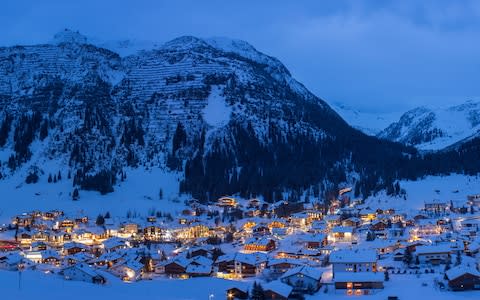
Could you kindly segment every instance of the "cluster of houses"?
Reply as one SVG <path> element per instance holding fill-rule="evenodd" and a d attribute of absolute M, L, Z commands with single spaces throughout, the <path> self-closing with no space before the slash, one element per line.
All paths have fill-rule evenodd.
<path fill-rule="evenodd" d="M 247 299 L 250 295 L 261 292 L 266 299 L 287 299 L 301 295 L 317 293 L 321 287 L 332 292 L 353 295 L 371 294 L 383 289 L 391 274 L 405 275 L 423 272 L 436 272 L 440 278 L 438 284 L 450 290 L 480 289 L 480 200 L 480 196 L 472 195 L 465 200 L 466 209 L 446 201 L 437 200 L 426 202 L 423 209 L 416 211 L 401 211 L 373 208 L 359 201 L 333 201 L 327 206 L 321 204 L 280 202 L 271 204 L 257 199 L 243 201 L 230 197 L 223 197 L 214 205 L 206 205 L 193 200 L 187 202 L 187 207 L 175 218 L 158 214 L 142 217 L 113 218 L 107 215 L 93 221 L 86 215 L 68 215 L 61 211 L 33 212 L 15 216 L 10 225 L 0 232 L 0 269 L 15 270 L 34 268 L 59 274 L 68 280 L 78 280 L 101 284 L 105 283 L 113 276 L 125 281 L 135 281 L 159 276 L 180 279 L 205 276 L 229 279 L 233 286 L 226 291 L 227 299 Z M 343 189 L 341 196 L 351 191 Z"/>

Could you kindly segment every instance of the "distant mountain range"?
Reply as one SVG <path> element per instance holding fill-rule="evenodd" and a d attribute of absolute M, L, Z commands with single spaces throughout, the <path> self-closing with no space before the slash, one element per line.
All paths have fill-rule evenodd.
<path fill-rule="evenodd" d="M 368 134 L 392 141 L 398 142 L 413 146 L 421 150 L 440 150 L 469 140 L 480 135 L 480 102 L 470 100 L 463 104 L 442 108 L 435 108 L 419 107 L 408 111 L 401 115 L 397 113 L 379 114 L 361 112 L 343 105 L 332 106 L 350 124 Z"/>

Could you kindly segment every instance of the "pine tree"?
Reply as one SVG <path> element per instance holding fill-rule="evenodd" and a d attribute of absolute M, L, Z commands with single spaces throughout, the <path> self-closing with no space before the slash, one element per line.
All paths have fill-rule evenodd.
<path fill-rule="evenodd" d="M 61 172 L 62 171 L 59 171 L 57 176 L 57 180 L 60 181 L 62 179 Z"/>
<path fill-rule="evenodd" d="M 456 266 L 460 265 L 462 263 L 462 259 L 460 251 L 457 251 L 455 265 Z"/>
<path fill-rule="evenodd" d="M 105 224 L 105 220 L 103 216 L 101 214 L 97 216 L 96 222 L 95 222 L 97 226 L 101 226 Z"/>
<path fill-rule="evenodd" d="M 72 195 L 72 200 L 78 200 L 79 196 L 79 193 L 78 188 L 75 188 Z"/>
<path fill-rule="evenodd" d="M 159 193 L 159 199 L 162 200 L 163 198 L 163 190 L 164 189 L 160 188 Z"/>
<path fill-rule="evenodd" d="M 404 255 L 403 260 L 405 264 L 410 265 L 413 259 L 412 253 L 411 252 L 409 248 L 407 247 L 405 250 L 405 251 Z"/>
<path fill-rule="evenodd" d="M 371 241 L 375 240 L 375 234 L 373 232 L 369 231 L 367 232 L 366 241 Z"/>
<path fill-rule="evenodd" d="M 52 176 L 50 173 L 47 180 L 49 182 L 47 183 L 52 183 Z"/>
<path fill-rule="evenodd" d="M 385 270 L 384 275 L 384 279 L 385 281 L 389 281 L 389 275 L 388 270 Z"/>
<path fill-rule="evenodd" d="M 252 288 L 251 295 L 251 300 L 263 300 L 265 299 L 264 292 L 263 288 L 260 283 L 258 283 L 255 281 Z"/>
<path fill-rule="evenodd" d="M 105 219 L 109 219 L 110 218 L 110 214 L 107 210 L 107 212 L 104 217 Z"/>

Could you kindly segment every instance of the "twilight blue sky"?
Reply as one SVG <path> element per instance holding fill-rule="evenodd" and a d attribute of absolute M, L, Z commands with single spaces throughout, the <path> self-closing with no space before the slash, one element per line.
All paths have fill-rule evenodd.
<path fill-rule="evenodd" d="M 480 98 L 480 1 L 405 0 L 401 1 L 344 1 L 340 0 L 322 1 L 256 1 L 252 0 L 236 1 L 207 1 L 87 0 L 68 1 L 64 0 L 6 0 L 0 2 L 0 45 L 42 43 L 50 40 L 55 32 L 67 27 L 79 31 L 86 36 L 109 40 L 128 38 L 164 42 L 181 35 L 193 35 L 201 37 L 224 36 L 246 40 L 258 49 L 283 61 L 297 79 L 329 103 L 340 102 L 366 111 L 398 111 L 421 105 L 448 105 Z"/>

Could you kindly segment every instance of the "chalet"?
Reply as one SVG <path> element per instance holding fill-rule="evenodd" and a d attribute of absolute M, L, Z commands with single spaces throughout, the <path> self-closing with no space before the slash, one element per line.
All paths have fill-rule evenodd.
<path fill-rule="evenodd" d="M 478 219 L 466 219 L 460 222 L 460 223 L 463 230 L 477 232 L 480 230 L 480 220 Z"/>
<path fill-rule="evenodd" d="M 233 287 L 228 289 L 227 290 L 226 294 L 226 298 L 227 300 L 242 299 L 248 299 L 248 294 L 249 296 L 248 289 L 248 288 Z"/>
<path fill-rule="evenodd" d="M 33 242 L 30 246 L 30 251 L 40 251 L 47 250 L 48 246 L 47 243 L 46 243 L 42 241 L 36 241 L 38 242 Z"/>
<path fill-rule="evenodd" d="M 376 219 L 377 218 L 377 214 L 376 211 L 369 209 L 363 209 L 360 213 L 360 219 L 365 222 L 370 222 Z"/>
<path fill-rule="evenodd" d="M 313 221 L 308 232 L 313 233 L 327 233 L 328 231 L 328 225 L 325 221 L 321 220 L 323 221 Z"/>
<path fill-rule="evenodd" d="M 75 254 L 66 256 L 64 258 L 68 265 L 72 265 L 85 262 L 90 261 L 93 259 L 93 256 L 85 253 L 86 252 L 80 252 Z"/>
<path fill-rule="evenodd" d="M 22 266 L 24 262 L 24 258 L 19 254 L 15 252 L 14 253 L 0 254 L 0 269 L 9 270 L 9 271 L 18 270 Z"/>
<path fill-rule="evenodd" d="M 350 272 L 338 272 L 335 276 L 335 280 L 334 285 L 336 290 L 344 290 L 347 295 L 365 295 L 374 293 L 378 290 L 384 288 L 384 277 L 383 273 L 361 272 L 354 273 Z"/>
<path fill-rule="evenodd" d="M 311 267 L 305 266 L 300 266 L 289 270 L 279 279 L 283 282 L 293 287 L 293 291 L 297 293 L 305 293 L 312 294 L 317 291 L 321 287 L 320 283 L 322 275 L 322 272 L 317 269 Z"/>
<path fill-rule="evenodd" d="M 184 274 L 186 274 L 186 271 L 189 264 L 189 260 L 185 258 L 178 258 L 171 261 L 165 262 L 164 265 L 164 273 L 169 276 L 172 277 L 180 277 Z"/>
<path fill-rule="evenodd" d="M 352 217 L 347 219 L 346 219 L 342 221 L 342 226 L 348 227 L 352 227 L 356 228 L 356 227 L 360 226 L 361 222 L 362 221 L 358 218 L 356 217 Z"/>
<path fill-rule="evenodd" d="M 284 273 L 293 268 L 296 267 L 303 265 L 305 263 L 301 260 L 288 258 L 276 258 L 274 259 L 270 259 L 268 262 L 268 267 L 271 272 L 272 273 L 276 275 L 284 274 Z"/>
<path fill-rule="evenodd" d="M 307 213 L 302 211 L 303 212 L 298 212 L 291 215 L 290 216 L 289 221 L 291 225 L 291 226 L 299 228 L 305 228 L 308 223 L 309 225 L 309 221 Z"/>
<path fill-rule="evenodd" d="M 116 251 L 120 249 L 124 249 L 128 248 L 126 241 L 126 240 L 114 237 L 106 240 L 102 243 L 104 247 L 105 251 L 110 252 Z"/>
<path fill-rule="evenodd" d="M 326 216 L 325 216 L 324 220 L 327 224 L 327 226 L 331 228 L 334 227 L 339 226 L 341 223 L 341 216 L 339 215 L 328 215 Z"/>
<path fill-rule="evenodd" d="M 251 254 L 240 253 L 228 254 L 224 255 L 218 258 L 216 263 L 218 267 L 218 272 L 217 276 L 225 278 L 237 277 L 250 277 L 255 276 L 259 274 L 266 268 L 267 262 L 267 257 L 265 254 L 258 252 Z"/>
<path fill-rule="evenodd" d="M 235 198 L 226 196 L 219 198 L 217 202 L 217 206 L 222 207 L 236 207 L 238 204 Z"/>
<path fill-rule="evenodd" d="M 480 194 L 477 194 L 473 195 L 468 195 L 467 198 L 467 203 L 471 206 L 473 206 L 480 207 Z"/>
<path fill-rule="evenodd" d="M 352 227 L 334 227 L 330 232 L 328 235 L 328 241 L 333 242 L 347 242 L 351 243 L 353 241 L 354 237 L 354 228 Z"/>
<path fill-rule="evenodd" d="M 95 271 L 92 267 L 84 263 L 80 263 L 64 268 L 61 272 L 66 280 L 72 280 L 81 281 L 98 284 L 102 284 L 106 283 L 106 279 Z"/>
<path fill-rule="evenodd" d="M 379 220 L 376 220 L 372 222 L 370 226 L 370 230 L 375 231 L 382 231 L 386 229 L 388 225 L 384 222 Z"/>
<path fill-rule="evenodd" d="M 65 243 L 63 247 L 63 251 L 65 255 L 72 255 L 81 252 L 85 252 L 89 250 L 89 247 L 84 244 L 75 242 L 67 242 L 69 243 Z"/>
<path fill-rule="evenodd" d="M 377 254 L 375 250 L 339 250 L 333 251 L 330 255 L 329 260 L 332 265 L 333 274 L 334 278 L 338 272 L 377 272 Z"/>
<path fill-rule="evenodd" d="M 263 286 L 264 294 L 264 299 L 273 300 L 286 300 L 290 299 L 290 297 L 293 291 L 292 287 L 277 280 L 278 281 L 272 281 L 268 283 Z"/>
<path fill-rule="evenodd" d="M 197 256 L 190 260 L 190 261 L 186 269 L 186 274 L 191 277 L 207 276 L 211 276 L 212 270 L 213 261 L 203 256 Z"/>
<path fill-rule="evenodd" d="M 209 228 L 207 226 L 200 222 L 194 222 L 187 225 L 184 225 L 176 229 L 175 233 L 177 238 L 182 239 L 193 239 L 205 237 L 208 237 L 210 232 Z"/>
<path fill-rule="evenodd" d="M 123 254 L 118 252 L 108 252 L 103 254 L 95 260 L 93 262 L 95 265 L 100 266 L 104 266 L 111 267 L 116 264 L 123 260 Z"/>
<path fill-rule="evenodd" d="M 394 262 L 395 261 L 403 261 L 405 256 L 405 249 L 399 249 L 397 250 L 393 253 Z"/>
<path fill-rule="evenodd" d="M 270 228 L 265 224 L 257 224 L 252 228 L 252 232 L 256 235 L 267 235 L 271 234 Z"/>
<path fill-rule="evenodd" d="M 431 246 L 422 246 L 416 247 L 416 255 L 418 258 L 419 262 L 425 264 L 429 263 L 430 264 L 437 265 L 441 263 L 445 263 L 450 260 L 452 250 L 449 245 L 433 245 Z"/>
<path fill-rule="evenodd" d="M 251 238 L 246 241 L 245 242 L 244 246 L 244 250 L 249 251 L 255 252 L 258 251 L 271 251 L 275 249 L 276 245 L 275 241 L 271 238 L 266 237 L 262 237 L 260 238 Z"/>
<path fill-rule="evenodd" d="M 138 261 L 134 259 L 129 259 L 125 261 L 111 267 L 110 271 L 114 274 L 122 278 L 122 280 L 127 281 L 136 281 L 140 279 L 143 274 L 144 269 L 144 265 Z"/>
<path fill-rule="evenodd" d="M 137 233 L 139 229 L 139 225 L 135 223 L 131 222 L 126 222 L 121 225 L 120 233 L 127 236 L 123 236 L 125 237 L 129 237 L 133 235 L 137 234 Z"/>
<path fill-rule="evenodd" d="M 42 217 L 45 220 L 54 220 L 64 215 L 64 212 L 59 210 L 50 210 L 52 211 L 48 211 L 43 214 Z"/>
<path fill-rule="evenodd" d="M 448 202 L 446 201 L 441 200 L 437 199 L 434 199 L 430 201 L 426 201 L 424 204 L 424 209 L 427 213 L 436 215 L 443 214 L 446 212 L 449 206 Z"/>
<path fill-rule="evenodd" d="M 157 241 L 161 239 L 163 229 L 156 225 L 149 225 L 145 227 L 144 227 L 143 231 L 144 237 L 145 239 L 150 240 Z"/>
<path fill-rule="evenodd" d="M 28 227 L 32 225 L 34 221 L 34 217 L 32 215 L 28 214 L 21 214 L 23 215 L 18 215 L 13 218 L 11 223 L 16 226 L 21 227 Z"/>
<path fill-rule="evenodd" d="M 303 243 L 304 243 L 304 247 L 308 249 L 318 249 L 323 247 L 327 245 L 328 243 L 327 235 L 323 234 L 308 234 L 301 237 L 300 238 Z"/>
<path fill-rule="evenodd" d="M 448 281 L 448 285 L 451 289 L 455 291 L 472 290 L 480 290 L 480 272 L 476 268 L 468 266 L 460 265 L 447 270 L 445 274 Z"/>

